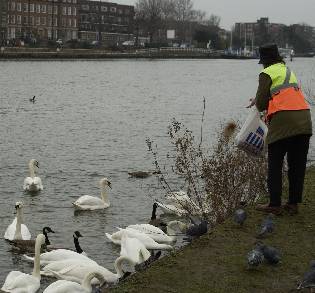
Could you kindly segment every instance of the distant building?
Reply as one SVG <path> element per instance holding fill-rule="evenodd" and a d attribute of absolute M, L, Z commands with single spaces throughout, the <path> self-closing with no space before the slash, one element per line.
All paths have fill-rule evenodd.
<path fill-rule="evenodd" d="M 0 0 L 0 45 L 1 45 L 5 42 L 6 38 L 7 26 L 7 0 Z"/>
<path fill-rule="evenodd" d="M 286 26 L 283 24 L 274 23 L 270 23 L 268 17 L 264 17 L 259 19 L 255 22 L 245 22 L 235 23 L 234 34 L 242 43 L 243 46 L 248 45 L 254 44 L 259 45 L 272 39 L 277 40 L 277 35 L 278 37 Z"/>
<path fill-rule="evenodd" d="M 7 0 L 7 39 L 10 40 L 21 39 L 32 42 L 45 41 L 55 39 L 63 39 L 64 41 L 72 39 L 77 39 L 78 33 L 78 7 L 77 0 Z"/>
<path fill-rule="evenodd" d="M 101 1 L 80 0 L 79 13 L 80 17 L 79 26 L 79 36 L 80 40 L 91 42 L 92 41 L 98 41 L 104 45 L 116 45 L 117 43 L 121 43 L 127 40 L 133 40 L 134 20 L 135 13 L 134 11 L 134 7 L 129 5 L 122 5 L 114 3 Z"/>

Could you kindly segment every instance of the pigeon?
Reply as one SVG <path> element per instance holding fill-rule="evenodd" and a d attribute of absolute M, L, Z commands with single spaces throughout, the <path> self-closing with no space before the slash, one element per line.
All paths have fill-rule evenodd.
<path fill-rule="evenodd" d="M 258 235 L 258 237 L 263 237 L 267 235 L 265 234 L 272 233 L 274 230 L 274 224 L 275 226 L 273 219 L 273 214 L 269 214 L 266 219 L 262 222 L 261 229 Z"/>
<path fill-rule="evenodd" d="M 303 279 L 297 288 L 297 290 L 299 290 L 305 288 L 311 288 L 309 289 L 315 288 L 315 261 L 312 261 L 310 267 L 311 267 L 310 270 L 305 273 Z"/>
<path fill-rule="evenodd" d="M 256 267 L 263 263 L 264 259 L 264 256 L 260 248 L 258 247 L 257 247 L 251 251 L 247 254 L 247 262 L 250 268 L 251 267 Z"/>
<path fill-rule="evenodd" d="M 193 224 L 188 227 L 186 231 L 186 235 L 192 237 L 200 237 L 202 235 L 207 233 L 208 229 L 208 222 L 206 220 L 202 220 L 199 224 Z"/>
<path fill-rule="evenodd" d="M 279 263 L 279 262 L 281 259 L 281 257 L 279 251 L 275 248 L 271 246 L 263 245 L 260 248 L 260 249 L 263 254 L 265 259 L 269 264 L 274 264 L 272 265 Z"/>
<path fill-rule="evenodd" d="M 246 210 L 241 209 L 237 209 L 234 214 L 234 221 L 241 226 L 243 225 L 247 217 L 247 215 L 245 211 Z"/>

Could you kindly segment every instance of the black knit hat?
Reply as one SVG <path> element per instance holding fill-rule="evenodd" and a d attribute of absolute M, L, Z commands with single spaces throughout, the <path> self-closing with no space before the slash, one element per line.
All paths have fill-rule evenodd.
<path fill-rule="evenodd" d="M 283 60 L 279 53 L 278 48 L 276 44 L 267 44 L 260 47 L 259 46 L 259 51 L 260 57 L 259 64 L 267 64 L 277 62 L 282 62 Z"/>

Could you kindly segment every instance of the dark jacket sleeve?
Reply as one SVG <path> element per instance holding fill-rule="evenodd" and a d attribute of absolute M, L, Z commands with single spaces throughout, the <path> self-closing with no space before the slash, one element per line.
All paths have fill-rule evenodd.
<path fill-rule="evenodd" d="M 268 105 L 270 97 L 270 89 L 272 81 L 268 75 L 264 73 L 261 73 L 259 76 L 259 83 L 256 95 L 256 106 L 259 112 L 261 112 L 268 109 Z"/>

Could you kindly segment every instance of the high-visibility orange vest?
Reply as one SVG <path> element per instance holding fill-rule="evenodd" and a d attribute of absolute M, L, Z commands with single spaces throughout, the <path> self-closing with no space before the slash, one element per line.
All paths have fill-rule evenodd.
<path fill-rule="evenodd" d="M 297 110 L 305 110 L 310 108 L 300 88 L 299 88 L 295 74 L 287 67 L 282 63 L 277 63 L 265 68 L 262 72 L 266 74 L 271 78 L 272 82 L 270 90 L 271 97 L 269 101 L 267 113 L 267 118 L 270 119 L 272 114 L 280 111 Z"/>

